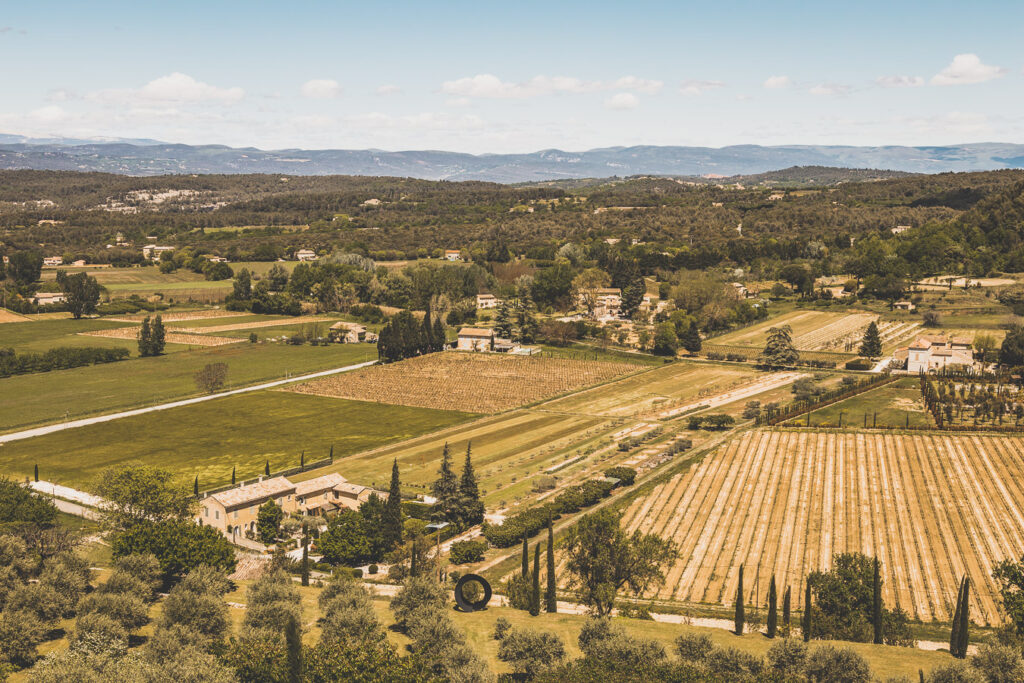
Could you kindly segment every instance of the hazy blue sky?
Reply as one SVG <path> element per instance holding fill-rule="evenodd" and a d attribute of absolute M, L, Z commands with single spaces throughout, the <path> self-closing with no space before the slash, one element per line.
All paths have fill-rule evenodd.
<path fill-rule="evenodd" d="M 145 137 L 176 142 L 262 147 L 436 149 L 475 152 L 525 152 L 554 147 L 569 150 L 640 144 L 719 146 L 733 144 L 941 144 L 984 141 L 1024 142 L 1024 1 L 899 2 L 622 2 L 610 6 L 597 2 L 262 2 L 258 1 L 70 2 L 0 0 L 0 132 L 34 135 Z"/>

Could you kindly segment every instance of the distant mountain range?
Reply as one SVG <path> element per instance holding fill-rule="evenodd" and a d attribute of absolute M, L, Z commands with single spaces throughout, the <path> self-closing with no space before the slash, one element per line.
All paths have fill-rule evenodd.
<path fill-rule="evenodd" d="M 1024 168 L 1024 145 L 1005 143 L 983 143 L 929 147 L 882 146 L 878 147 L 836 146 L 775 146 L 739 145 L 720 148 L 660 146 L 610 147 L 575 153 L 550 149 L 526 154 L 491 154 L 477 155 L 439 151 L 325 150 L 265 150 L 214 145 L 193 146 L 148 140 L 120 140 L 39 139 L 0 134 L 0 169 L 23 169 L 97 171 L 140 176 L 193 173 L 200 174 L 274 173 L 297 175 L 359 175 L 411 177 L 434 180 L 479 180 L 508 183 L 634 175 L 713 176 L 753 175 L 795 166 L 824 166 L 855 169 L 880 169 L 916 173 Z"/>

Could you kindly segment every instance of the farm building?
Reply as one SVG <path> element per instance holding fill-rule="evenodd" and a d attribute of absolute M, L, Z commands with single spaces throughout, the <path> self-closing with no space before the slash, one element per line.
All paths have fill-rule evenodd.
<path fill-rule="evenodd" d="M 272 499 L 287 514 L 297 511 L 296 486 L 284 477 L 273 477 L 213 494 L 202 501 L 202 508 L 197 519 L 201 524 L 213 527 L 228 535 L 255 530 L 259 506 Z"/>
<path fill-rule="evenodd" d="M 317 257 L 315 252 L 309 249 L 301 249 L 295 252 L 296 259 L 299 261 L 306 262 L 316 261 Z"/>
<path fill-rule="evenodd" d="M 974 362 L 973 351 L 971 342 L 965 339 L 956 337 L 948 337 L 944 335 L 924 335 L 919 337 L 906 349 L 907 355 L 907 371 L 912 373 L 927 372 L 943 369 L 949 366 L 972 366 Z"/>
<path fill-rule="evenodd" d="M 461 250 L 454 250 L 446 249 L 444 252 L 444 259 L 448 261 L 462 261 Z"/>
<path fill-rule="evenodd" d="M 494 309 L 501 305 L 504 302 L 491 294 L 478 294 L 476 298 L 477 300 L 477 309 Z"/>
<path fill-rule="evenodd" d="M 595 297 L 593 315 L 595 319 L 609 318 L 618 317 L 621 307 L 621 288 L 601 288 L 596 290 Z M 582 307 L 587 305 L 585 295 L 581 293 L 579 303 Z M 651 301 L 648 297 L 647 302 Z"/>
<path fill-rule="evenodd" d="M 145 259 L 156 261 L 160 261 L 162 253 L 174 250 L 174 247 L 168 246 L 159 246 L 150 244 L 142 247 L 142 252 Z"/>
<path fill-rule="evenodd" d="M 472 351 L 476 352 L 493 350 L 495 339 L 495 334 L 493 330 L 485 328 L 464 327 L 458 331 L 456 349 L 462 351 Z"/>
<path fill-rule="evenodd" d="M 336 473 L 332 473 L 296 484 L 295 494 L 299 508 L 308 514 L 314 516 L 322 516 L 336 508 L 333 502 L 338 496 L 336 487 L 348 482 L 344 477 Z"/>
<path fill-rule="evenodd" d="M 43 262 L 43 266 L 53 267 L 55 266 L 59 266 L 63 264 L 63 258 L 60 256 L 53 256 L 49 257 L 44 257 Z"/>
<path fill-rule="evenodd" d="M 911 229 L 911 226 L 907 225 L 899 225 L 891 229 L 891 233 L 894 235 L 899 235 Z"/>
<path fill-rule="evenodd" d="M 894 307 L 897 310 L 905 311 L 909 312 L 915 310 L 916 306 L 910 301 L 903 300 L 895 302 Z"/>
<path fill-rule="evenodd" d="M 361 504 L 368 501 L 373 494 L 384 500 L 388 497 L 388 493 L 349 482 L 345 482 L 334 487 L 333 489 L 334 497 L 330 500 L 334 506 L 339 509 L 343 507 L 357 511 Z"/>
<path fill-rule="evenodd" d="M 329 341 L 337 343 L 354 343 L 367 342 L 372 343 L 376 341 L 377 337 L 374 333 L 368 332 L 365 326 L 355 323 L 340 321 L 331 325 L 329 329 L 328 336 Z"/>
<path fill-rule="evenodd" d="M 65 296 L 63 293 L 43 292 L 38 292 L 33 297 L 33 303 L 40 306 L 61 303 L 65 302 Z"/>

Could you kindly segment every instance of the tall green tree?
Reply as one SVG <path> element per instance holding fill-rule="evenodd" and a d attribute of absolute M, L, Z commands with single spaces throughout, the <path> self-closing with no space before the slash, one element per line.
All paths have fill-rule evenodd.
<path fill-rule="evenodd" d="M 530 607 L 529 611 L 532 616 L 539 616 L 541 608 L 540 568 L 540 542 L 535 545 L 530 602 Z"/>
<path fill-rule="evenodd" d="M 436 500 L 431 516 L 434 521 L 444 521 L 454 524 L 458 524 L 459 498 L 459 481 L 453 469 L 448 444 L 444 443 L 441 461 L 438 472 L 438 478 L 432 483 L 432 494 Z"/>
<path fill-rule="evenodd" d="M 872 610 L 873 636 L 873 644 L 883 644 L 883 612 L 881 590 L 880 563 L 876 557 L 874 564 Z"/>
<path fill-rule="evenodd" d="M 745 620 L 744 601 L 743 578 L 743 565 L 741 564 L 739 568 L 737 589 L 736 592 L 734 622 L 734 633 L 737 635 L 742 635 L 744 631 Z"/>
<path fill-rule="evenodd" d="M 523 581 L 528 580 L 529 576 L 529 556 L 527 536 L 524 533 L 523 540 L 521 562 L 521 574 Z"/>
<path fill-rule="evenodd" d="M 638 273 L 622 288 L 621 295 L 621 302 L 620 307 L 623 315 L 630 318 L 640 306 L 646 293 L 646 281 L 642 275 Z"/>
<path fill-rule="evenodd" d="M 435 316 L 432 336 L 434 344 L 434 351 L 443 351 L 446 344 L 446 335 L 445 326 L 440 315 Z"/>
<path fill-rule="evenodd" d="M 688 327 L 680 340 L 684 349 L 691 353 L 696 353 L 700 351 L 702 347 L 702 342 L 698 327 L 696 320 L 691 320 Z"/>
<path fill-rule="evenodd" d="M 771 639 L 775 637 L 777 633 L 778 613 L 777 598 L 775 577 L 773 573 L 770 580 L 768 594 L 767 637 Z"/>
<path fill-rule="evenodd" d="M 963 605 L 964 585 L 964 578 L 962 578 L 959 585 L 957 597 L 955 603 L 955 609 L 951 624 L 951 631 L 949 643 L 949 652 L 955 657 L 957 654 L 959 643 L 959 638 L 960 618 Z"/>
<path fill-rule="evenodd" d="M 458 502 L 458 512 L 459 522 L 464 529 L 483 522 L 484 504 L 480 498 L 479 487 L 471 459 L 471 441 L 467 447 L 463 470 L 459 481 Z"/>
<path fill-rule="evenodd" d="M 309 586 L 310 571 L 309 554 L 308 556 L 309 544 L 309 531 L 308 524 L 304 522 L 302 528 L 302 556 L 300 568 L 301 581 L 301 585 L 305 586 Z"/>
<path fill-rule="evenodd" d="M 426 305 L 425 314 L 422 321 L 421 328 L 421 343 L 420 352 L 425 354 L 435 351 L 435 346 L 433 338 L 433 329 L 430 302 L 428 301 Z"/>
<path fill-rule="evenodd" d="M 969 641 L 969 626 L 970 628 L 969 613 L 970 579 L 969 576 L 964 576 L 964 588 L 962 602 L 959 618 L 957 650 L 955 656 L 962 659 L 967 657 Z"/>
<path fill-rule="evenodd" d="M 6 267 L 6 273 L 17 285 L 25 287 L 34 283 L 39 280 L 42 271 L 43 257 L 39 251 L 18 251 L 9 255 L 9 262 Z"/>
<path fill-rule="evenodd" d="M 302 652 L 303 648 L 298 620 L 294 614 L 289 617 L 285 631 L 285 636 L 287 655 L 287 679 L 288 683 L 300 683 L 304 678 L 302 668 Z"/>
<path fill-rule="evenodd" d="M 75 319 L 79 319 L 84 315 L 95 313 L 99 301 L 101 288 L 96 279 L 84 272 L 68 276 L 61 269 L 57 274 L 57 282 L 65 296 L 68 309 Z"/>
<path fill-rule="evenodd" d="M 511 306 L 507 300 L 503 300 L 496 315 L 494 328 L 496 336 L 503 338 L 511 339 L 513 335 L 513 326 Z"/>
<path fill-rule="evenodd" d="M 767 342 L 760 356 L 761 364 L 770 367 L 786 367 L 795 365 L 799 358 L 799 354 L 792 341 L 792 329 L 788 324 L 778 327 L 773 327 L 769 329 Z"/>
<path fill-rule="evenodd" d="M 536 317 L 535 308 L 532 299 L 528 296 L 524 296 L 519 300 L 516 312 L 517 341 L 526 344 L 530 344 L 535 342 L 539 333 L 539 326 Z"/>
<path fill-rule="evenodd" d="M 272 500 L 268 500 L 258 509 L 256 527 L 257 533 L 263 543 L 268 544 L 275 542 L 280 532 L 280 524 L 283 518 L 283 510 Z"/>
<path fill-rule="evenodd" d="M 782 619 L 786 635 L 788 636 L 791 623 L 791 589 L 788 585 L 784 592 L 783 598 Z"/>
<path fill-rule="evenodd" d="M 399 469 L 396 457 L 393 462 L 389 492 L 384 508 L 381 532 L 385 546 L 389 549 L 393 549 L 401 544 L 403 540 L 403 526 L 401 502 L 401 491 Z"/>
<path fill-rule="evenodd" d="M 327 530 L 321 534 L 317 544 L 325 560 L 333 565 L 356 566 L 361 565 L 370 558 L 371 546 L 362 515 L 357 510 L 341 510 L 331 518 Z"/>
<path fill-rule="evenodd" d="M 545 603 L 546 611 L 550 613 L 557 613 L 557 583 L 554 544 L 553 526 L 551 518 L 549 516 L 548 522 L 547 567 Z"/>
<path fill-rule="evenodd" d="M 802 633 L 804 642 L 809 642 L 811 635 L 813 624 L 813 616 L 812 591 L 810 582 L 806 581 L 804 601 L 804 608 L 802 628 Z"/>
<path fill-rule="evenodd" d="M 145 357 L 154 355 L 152 351 L 152 336 L 150 320 L 149 316 L 146 316 L 141 323 L 137 338 L 138 344 L 139 355 Z"/>
<path fill-rule="evenodd" d="M 882 343 L 878 327 L 876 322 L 872 321 L 868 326 L 864 334 L 860 348 L 859 354 L 864 357 L 871 358 L 875 358 L 882 355 Z"/>

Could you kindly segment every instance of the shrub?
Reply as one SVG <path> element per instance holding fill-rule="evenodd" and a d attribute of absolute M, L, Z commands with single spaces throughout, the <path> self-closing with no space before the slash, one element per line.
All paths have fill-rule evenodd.
<path fill-rule="evenodd" d="M 870 667 L 864 657 L 849 648 L 837 648 L 830 645 L 822 645 L 813 649 L 807 658 L 806 674 L 811 683 L 829 683 L 839 680 L 849 683 L 870 683 L 873 679 Z"/>
<path fill-rule="evenodd" d="M 726 648 L 713 648 L 703 661 L 710 671 L 725 676 L 755 676 L 759 674 L 762 668 L 762 660 L 755 656 L 731 647 Z"/>
<path fill-rule="evenodd" d="M 367 569 L 367 573 L 370 575 L 375 575 L 379 572 L 379 568 L 377 564 L 370 564 Z"/>
<path fill-rule="evenodd" d="M 675 650 L 679 657 L 685 661 L 697 663 L 703 662 L 713 648 L 711 638 L 706 634 L 684 634 L 677 637 L 675 641 Z"/>
<path fill-rule="evenodd" d="M 522 629 L 509 629 L 499 643 L 498 659 L 509 664 L 515 673 L 531 678 L 560 664 L 565 657 L 565 647 L 560 637 L 553 633 Z"/>
<path fill-rule="evenodd" d="M 847 362 L 846 361 L 845 368 L 849 370 L 855 370 L 864 371 L 872 369 L 874 365 L 869 359 L 858 358 Z"/>
<path fill-rule="evenodd" d="M 487 541 L 476 541 L 469 540 L 465 541 L 459 541 L 452 544 L 450 552 L 450 561 L 454 564 L 463 564 L 477 562 L 483 559 L 487 546 Z"/>
<path fill-rule="evenodd" d="M 985 644 L 980 646 L 977 654 L 970 659 L 970 665 L 985 677 L 987 683 L 1010 683 L 1016 681 L 1024 681 L 1024 661 L 1019 650 L 1006 646 Z"/>
<path fill-rule="evenodd" d="M 361 568 L 353 568 L 351 571 L 353 578 L 360 579 L 363 577 L 363 572 Z"/>
<path fill-rule="evenodd" d="M 127 651 L 128 639 L 128 634 L 123 626 L 107 615 L 100 613 L 87 613 L 78 618 L 73 635 L 69 641 L 69 648 L 74 651 L 110 655 L 116 657 L 123 655 Z"/>
<path fill-rule="evenodd" d="M 803 641 L 791 638 L 784 638 L 774 643 L 769 649 L 766 655 L 767 665 L 770 670 L 783 675 L 787 680 L 791 678 L 795 679 L 802 675 L 806 667 L 807 657 L 807 646 Z"/>
<path fill-rule="evenodd" d="M 56 347 L 42 353 L 30 352 L 17 353 L 13 348 L 0 349 L 0 377 L 22 374 L 73 368 L 95 364 L 103 364 L 124 360 L 131 354 L 127 348 L 79 347 Z"/>
<path fill-rule="evenodd" d="M 633 484 L 637 473 L 635 469 L 623 466 L 619 466 L 610 468 L 604 472 L 606 477 L 619 479 L 622 485 L 627 486 Z"/>
<path fill-rule="evenodd" d="M 495 622 L 494 629 L 492 635 L 494 640 L 502 640 L 512 627 L 511 623 L 503 617 L 499 617 Z"/>
<path fill-rule="evenodd" d="M 986 683 L 986 677 L 963 661 L 954 661 L 947 664 L 936 667 L 929 673 L 926 679 L 927 683 Z"/>

